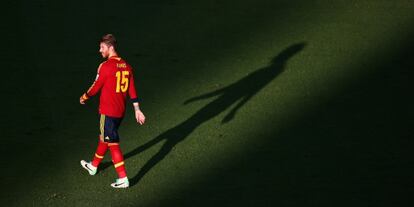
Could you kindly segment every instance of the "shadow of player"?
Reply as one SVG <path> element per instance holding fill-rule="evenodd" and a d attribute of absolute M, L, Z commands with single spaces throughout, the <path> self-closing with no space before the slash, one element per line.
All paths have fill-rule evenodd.
<path fill-rule="evenodd" d="M 183 103 L 186 104 L 199 100 L 217 96 L 217 98 L 199 110 L 189 118 L 176 126 L 166 131 L 155 138 L 124 155 L 125 159 L 136 155 L 140 153 L 162 141 L 165 141 L 160 150 L 148 160 L 137 174 L 130 179 L 130 184 L 135 185 L 142 179 L 144 175 L 169 154 L 172 149 L 198 127 L 205 122 L 216 116 L 228 108 L 237 103 L 225 117 L 222 121 L 222 124 L 231 121 L 235 116 L 237 111 L 258 92 L 280 74 L 284 69 L 287 61 L 293 56 L 305 47 L 305 43 L 297 43 L 299 44 L 294 44 L 284 50 L 278 55 L 274 57 L 270 65 L 264 68 L 259 69 L 238 81 L 228 86 L 206 94 L 192 98 Z"/>

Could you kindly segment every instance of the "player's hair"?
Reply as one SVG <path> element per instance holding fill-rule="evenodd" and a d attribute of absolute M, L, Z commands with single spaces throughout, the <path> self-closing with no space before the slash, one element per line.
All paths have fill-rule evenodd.
<path fill-rule="evenodd" d="M 108 44 L 106 45 L 113 46 L 115 50 L 116 48 L 116 44 L 117 42 L 115 36 L 112 34 L 105 34 L 102 38 L 100 42 L 103 43 Z"/>

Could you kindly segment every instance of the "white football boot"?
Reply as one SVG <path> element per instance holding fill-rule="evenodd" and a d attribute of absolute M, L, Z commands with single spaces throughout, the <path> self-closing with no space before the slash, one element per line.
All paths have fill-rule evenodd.
<path fill-rule="evenodd" d="M 123 177 L 125 178 L 117 179 L 116 178 L 116 182 L 115 182 L 110 185 L 114 188 L 128 188 L 129 186 L 129 181 L 127 177 Z"/>
<path fill-rule="evenodd" d="M 82 167 L 88 171 L 90 175 L 95 175 L 97 172 L 97 167 L 95 167 L 90 163 L 92 162 L 86 162 L 85 160 L 81 160 L 80 162 Z"/>

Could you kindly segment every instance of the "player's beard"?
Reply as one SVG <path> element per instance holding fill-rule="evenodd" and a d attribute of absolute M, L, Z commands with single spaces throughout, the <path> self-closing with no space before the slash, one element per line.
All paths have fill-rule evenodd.
<path fill-rule="evenodd" d="M 107 58 L 109 56 L 109 52 L 101 52 L 101 54 L 103 58 Z"/>

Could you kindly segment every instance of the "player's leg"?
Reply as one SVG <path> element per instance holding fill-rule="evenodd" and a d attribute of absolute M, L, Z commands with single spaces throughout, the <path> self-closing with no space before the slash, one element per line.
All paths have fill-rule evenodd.
<path fill-rule="evenodd" d="M 122 178 L 127 177 L 126 170 L 125 168 L 123 155 L 119 146 L 119 143 L 109 143 L 110 152 L 111 152 L 112 159 L 114 166 L 119 178 Z"/>
<path fill-rule="evenodd" d="M 116 171 L 118 175 L 118 178 L 115 183 L 112 183 L 111 186 L 115 188 L 124 188 L 129 187 L 129 182 L 127 176 L 123 155 L 118 143 L 108 143 L 111 154 L 113 163 Z"/>
<path fill-rule="evenodd" d="M 118 175 L 118 178 L 115 183 L 112 183 L 111 186 L 115 188 L 124 188 L 129 187 L 129 183 L 125 169 L 124 158 L 119 145 L 119 138 L 118 129 L 122 120 L 122 118 L 118 118 L 110 117 L 107 116 L 105 121 L 104 128 L 104 142 L 108 142 L 108 146 L 110 151 L 113 163 L 116 171 Z"/>
<path fill-rule="evenodd" d="M 97 169 L 105 154 L 108 148 L 108 144 L 102 141 L 101 137 L 103 137 L 100 134 L 99 139 L 99 140 L 97 148 L 95 152 L 95 154 L 92 160 L 92 162 L 88 162 L 84 160 L 81 160 L 81 163 L 82 167 L 88 171 L 90 175 L 94 175 L 97 173 Z"/>
<path fill-rule="evenodd" d="M 103 141 L 105 120 L 106 119 L 105 115 L 101 115 L 100 118 L 100 129 L 99 142 L 94 156 L 91 163 L 84 160 L 81 160 L 81 166 L 88 171 L 90 175 L 95 175 L 97 171 L 97 168 L 99 164 L 102 160 L 106 152 L 108 147 L 107 143 Z"/>
<path fill-rule="evenodd" d="M 100 163 L 104 157 L 105 154 L 108 148 L 108 143 L 102 141 L 101 138 L 103 136 L 100 136 L 99 142 L 97 148 L 95 152 L 95 154 L 92 160 L 92 163 L 91 163 L 94 167 L 98 167 Z"/>

